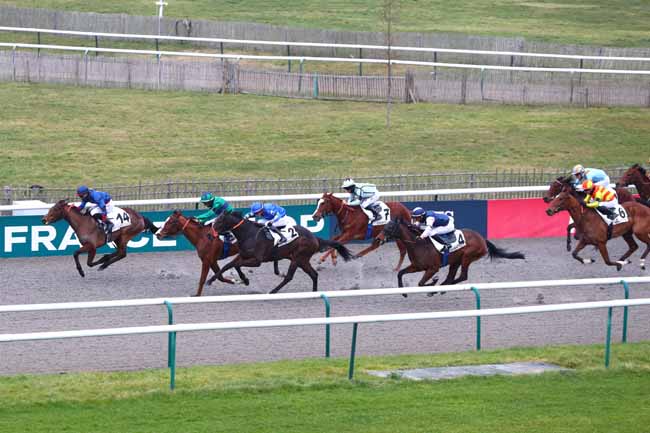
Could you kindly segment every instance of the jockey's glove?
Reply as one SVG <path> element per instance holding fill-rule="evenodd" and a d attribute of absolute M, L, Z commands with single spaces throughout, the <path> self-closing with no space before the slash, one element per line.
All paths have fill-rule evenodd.
<path fill-rule="evenodd" d="M 272 226 L 273 222 L 274 221 L 267 221 L 265 224 L 265 226 L 270 228 Z"/>
<path fill-rule="evenodd" d="M 601 205 L 599 201 L 593 201 L 586 204 L 586 206 L 590 208 L 595 208 Z"/>

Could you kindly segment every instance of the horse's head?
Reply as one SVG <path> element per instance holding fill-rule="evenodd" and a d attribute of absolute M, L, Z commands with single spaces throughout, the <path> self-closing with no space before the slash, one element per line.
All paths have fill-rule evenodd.
<path fill-rule="evenodd" d="M 65 217 L 70 207 L 67 200 L 60 200 L 56 203 L 49 209 L 47 214 L 42 218 L 42 222 L 47 225 L 48 224 L 53 223 L 62 219 Z"/>
<path fill-rule="evenodd" d="M 571 180 L 570 176 L 560 176 L 550 184 L 548 190 L 543 198 L 545 203 L 549 203 L 562 191 L 565 186 L 570 185 Z"/>
<path fill-rule="evenodd" d="M 317 222 L 325 216 L 335 212 L 335 203 L 342 200 L 337 198 L 331 193 L 324 193 L 320 199 L 318 200 L 316 210 L 312 215 L 312 219 Z"/>
<path fill-rule="evenodd" d="M 244 221 L 243 217 L 241 213 L 237 211 L 231 212 L 224 212 L 217 218 L 213 224 L 213 229 L 219 233 L 223 233 L 231 230 Z"/>
<path fill-rule="evenodd" d="M 577 204 L 577 200 L 572 196 L 570 190 L 565 188 L 550 202 L 549 206 L 546 211 L 547 215 L 551 216 L 563 210 L 568 210 Z"/>
<path fill-rule="evenodd" d="M 184 218 L 180 210 L 175 210 L 165 221 L 163 225 L 155 234 L 158 239 L 163 239 L 167 237 L 174 236 L 183 231 L 185 224 L 191 220 L 187 219 L 183 224 L 180 219 Z"/>
<path fill-rule="evenodd" d="M 625 187 L 631 184 L 643 183 L 644 179 L 647 179 L 647 173 L 645 169 L 639 164 L 635 164 L 626 170 L 626 171 L 619 180 L 616 187 Z"/>

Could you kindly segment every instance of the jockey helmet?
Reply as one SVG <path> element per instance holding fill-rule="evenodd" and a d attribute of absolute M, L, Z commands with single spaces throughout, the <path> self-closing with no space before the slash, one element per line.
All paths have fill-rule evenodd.
<path fill-rule="evenodd" d="M 213 201 L 214 199 L 214 197 L 212 193 L 208 192 L 203 192 L 200 198 L 200 202 L 206 204 L 207 204 Z"/>
<path fill-rule="evenodd" d="M 591 180 L 587 180 L 583 182 L 581 186 L 583 191 L 588 191 L 594 188 L 594 184 Z"/>
<path fill-rule="evenodd" d="M 355 181 L 351 178 L 346 178 L 343 182 L 341 188 L 346 189 L 350 189 L 354 187 L 355 187 Z"/>
<path fill-rule="evenodd" d="M 89 193 L 89 189 L 87 186 L 83 185 L 81 186 L 79 186 L 77 190 L 77 195 L 81 197 Z"/>
<path fill-rule="evenodd" d="M 419 218 L 425 215 L 426 214 L 425 210 L 421 207 L 415 207 L 412 211 L 411 213 L 412 217 L 417 218 Z"/>
<path fill-rule="evenodd" d="M 263 211 L 264 208 L 263 207 L 262 203 L 258 202 L 256 202 L 252 204 L 250 210 L 252 214 L 257 214 Z"/>
<path fill-rule="evenodd" d="M 585 168 L 580 164 L 578 164 L 574 166 L 572 170 L 572 175 L 579 178 L 584 176 L 585 172 Z"/>

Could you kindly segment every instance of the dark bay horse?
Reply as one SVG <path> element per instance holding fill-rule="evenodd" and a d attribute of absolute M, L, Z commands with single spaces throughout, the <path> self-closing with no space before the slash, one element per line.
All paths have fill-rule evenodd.
<path fill-rule="evenodd" d="M 392 220 L 384 226 L 383 230 L 378 237 L 379 242 L 389 239 L 399 239 L 404 241 L 411 264 L 398 272 L 398 287 L 403 287 L 403 275 L 416 272 L 425 271 L 417 286 L 435 285 L 438 279 L 434 277 L 441 267 L 442 256 L 429 239 L 421 239 L 417 230 L 413 228 L 406 220 L 399 218 Z M 451 285 L 467 280 L 470 264 L 488 254 L 492 258 L 497 257 L 511 259 L 525 259 L 524 253 L 516 252 L 511 253 L 499 248 L 476 232 L 468 229 L 462 230 L 466 245 L 462 248 L 451 253 L 448 258 L 449 271 L 446 278 L 440 285 Z M 460 276 L 456 278 L 458 267 L 462 268 Z M 425 283 L 433 278 L 430 284 Z"/>
<path fill-rule="evenodd" d="M 650 206 L 650 178 L 644 168 L 640 164 L 635 164 L 627 169 L 620 179 L 617 184 L 617 188 L 624 188 L 628 185 L 633 184 L 636 188 L 639 194 L 641 203 Z"/>
<path fill-rule="evenodd" d="M 336 217 L 341 233 L 332 239 L 338 242 L 344 244 L 351 240 L 366 240 L 368 221 L 368 217 L 359 206 L 351 206 L 345 203 L 344 199 L 339 199 L 331 193 L 324 193 L 322 197 L 318 201 L 316 210 L 311 217 L 317 222 L 326 215 L 332 214 Z M 398 202 L 385 202 L 391 213 L 391 219 L 398 218 L 402 218 L 410 220 L 410 211 L 402 204 Z M 382 225 L 373 226 L 371 234 L 372 241 L 371 245 L 357 254 L 357 257 L 361 257 L 376 249 L 382 244 L 375 238 L 381 231 L 383 227 Z M 400 253 L 400 257 L 397 265 L 395 271 L 399 270 L 406 254 L 406 250 L 401 240 L 396 241 Z M 325 261 L 328 255 L 332 254 L 332 262 L 336 265 L 336 254 L 334 250 L 330 250 L 320 258 L 321 263 Z"/>
<path fill-rule="evenodd" d="M 42 219 L 43 224 L 49 224 L 63 219 L 67 221 L 74 231 L 81 245 L 80 249 L 76 250 L 73 254 L 77 270 L 83 278 L 85 275 L 78 258 L 81 253 L 88 253 L 87 263 L 89 267 L 100 265 L 99 270 L 104 270 L 110 265 L 126 257 L 127 253 L 127 244 L 132 238 L 146 230 L 155 233 L 158 229 L 149 219 L 130 208 L 122 208 L 129 215 L 131 224 L 112 233 L 111 241 L 115 243 L 116 252 L 104 255 L 98 260 L 93 262 L 97 249 L 106 244 L 106 236 L 103 230 L 98 225 L 95 219 L 88 214 L 82 214 L 75 205 L 68 204 L 67 200 L 59 200 Z"/>
<path fill-rule="evenodd" d="M 607 225 L 595 210 L 582 206 L 578 200 L 572 194 L 570 189 L 566 188 L 550 203 L 546 213 L 550 216 L 565 209 L 569 212 L 576 225 L 577 230 L 580 230 L 581 236 L 578 244 L 572 253 L 573 257 L 582 263 L 592 263 L 594 259 L 584 259 L 577 254 L 587 245 L 595 245 L 599 250 L 601 255 L 608 266 L 616 266 L 617 270 L 621 269 L 623 265 L 629 263 L 628 258 L 638 247 L 633 235 L 646 244 L 646 248 L 640 260 L 641 269 L 645 269 L 645 258 L 650 250 L 650 209 L 634 201 L 621 204 L 627 214 L 630 221 L 613 226 L 611 232 L 611 238 L 622 236 L 628 245 L 628 250 L 616 263 L 610 260 L 606 244 L 609 238 Z"/>
<path fill-rule="evenodd" d="M 570 188 L 570 190 L 576 198 L 581 198 L 574 189 L 573 184 L 572 177 L 570 176 L 560 176 L 550 184 L 548 190 L 543 198 L 545 203 L 550 203 L 565 187 Z M 622 203 L 634 201 L 634 197 L 625 186 L 617 185 L 616 192 L 619 203 Z M 571 232 L 576 226 L 575 222 L 571 222 L 567 227 L 566 247 L 567 251 L 571 251 Z M 579 239 L 579 233 L 576 228 L 576 239 Z"/>
<path fill-rule="evenodd" d="M 316 236 L 309 230 L 299 225 L 292 227 L 299 234 L 298 238 L 288 244 L 278 247 L 274 247 L 273 240 L 268 237 L 266 227 L 243 218 L 240 212 L 224 213 L 217 218 L 213 226 L 219 232 L 231 231 L 238 240 L 240 252 L 236 258 L 224 266 L 218 274 L 212 277 L 207 283 L 210 284 L 227 270 L 233 267 L 258 267 L 264 262 L 274 261 L 280 259 L 287 259 L 291 262 L 284 280 L 269 293 L 276 293 L 292 279 L 298 267 L 300 268 L 312 278 L 312 290 L 317 291 L 318 274 L 310 264 L 310 259 L 315 253 L 324 251 L 328 248 L 334 248 L 347 261 L 353 258 L 352 253 L 338 242 L 325 240 Z"/>
<path fill-rule="evenodd" d="M 195 296 L 201 296 L 209 270 L 212 269 L 216 275 L 220 269 L 217 261 L 224 258 L 236 255 L 240 251 L 237 243 L 230 245 L 226 254 L 224 254 L 224 243 L 219 237 L 217 233 L 213 231 L 211 226 L 204 226 L 195 219 L 184 216 L 180 210 L 176 210 L 172 214 L 165 222 L 163 226 L 156 232 L 156 236 L 160 239 L 175 236 L 182 233 L 195 248 L 202 263 L 201 273 L 197 292 Z M 248 286 L 249 281 L 239 268 L 235 268 L 241 280 Z M 218 280 L 233 285 L 233 281 L 222 276 Z"/>

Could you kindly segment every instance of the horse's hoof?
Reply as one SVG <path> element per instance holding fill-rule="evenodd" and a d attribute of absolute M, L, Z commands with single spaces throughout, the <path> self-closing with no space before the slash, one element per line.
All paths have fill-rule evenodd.
<path fill-rule="evenodd" d="M 426 294 L 428 295 L 426 296 L 430 297 L 434 296 L 436 294 L 440 292 L 430 292 Z"/>
<path fill-rule="evenodd" d="M 80 268 L 78 271 L 81 277 L 84 278 L 85 278 L 85 275 L 84 270 L 83 272 Z"/>
<path fill-rule="evenodd" d="M 590 258 L 591 259 L 583 259 L 585 258 L 581 259 L 583 264 L 589 264 L 594 263 L 594 260 Z"/>
<path fill-rule="evenodd" d="M 446 291 L 437 292 L 440 293 L 438 294 L 442 295 L 446 294 Z"/>
<path fill-rule="evenodd" d="M 619 263 L 617 263 L 616 266 L 617 271 L 620 271 L 621 270 L 623 266 Z"/>
<path fill-rule="evenodd" d="M 401 295 L 405 298 L 408 298 L 408 294 L 404 293 Z"/>

